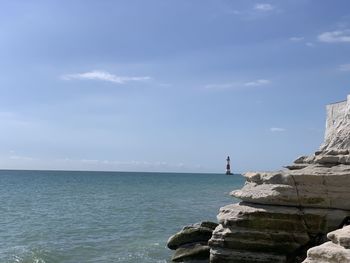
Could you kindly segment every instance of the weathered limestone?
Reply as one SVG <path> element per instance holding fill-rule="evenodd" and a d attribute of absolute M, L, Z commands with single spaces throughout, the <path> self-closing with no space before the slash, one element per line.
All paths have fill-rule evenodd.
<path fill-rule="evenodd" d="M 327 236 L 331 241 L 323 244 L 319 246 L 314 247 L 308 250 L 306 260 L 302 263 L 343 263 L 350 262 L 350 225 L 343 228 L 332 232 L 327 235 Z"/>
<path fill-rule="evenodd" d="M 350 211 L 330 209 L 307 208 L 301 209 L 297 207 L 285 206 L 261 205 L 242 202 L 243 203 L 229 205 L 221 208 L 218 218 L 220 224 L 215 230 L 212 237 L 209 242 L 211 249 L 211 262 L 296 262 L 295 259 L 299 252 L 313 244 L 321 236 L 325 236 L 328 231 L 338 228 L 344 218 L 350 215 Z M 248 254 L 250 259 L 246 260 Z M 244 256 L 241 259 L 239 255 Z M 261 257 L 263 252 L 263 260 Z"/>
<path fill-rule="evenodd" d="M 235 197 L 247 202 L 262 204 L 323 208 L 350 209 L 350 193 L 349 189 L 350 183 L 350 165 L 323 166 L 318 164 L 311 164 L 304 168 L 295 170 L 287 170 L 270 173 L 248 173 L 244 175 L 247 181 L 245 185 L 242 189 L 234 191 L 231 194 Z"/>
<path fill-rule="evenodd" d="M 307 249 L 325 243 L 327 233 L 341 227 L 345 218 L 350 217 L 350 96 L 347 101 L 327 106 L 327 123 L 325 140 L 320 150 L 309 156 L 298 157 L 293 164 L 280 171 L 272 172 L 251 172 L 245 174 L 246 182 L 242 189 L 233 191 L 231 195 L 242 200 L 243 202 L 222 207 L 218 216 L 219 225 L 214 231 L 209 243 L 211 249 L 210 263 L 241 263 L 266 262 L 291 263 L 302 262 L 305 258 Z M 342 233 L 332 232 L 327 236 L 333 241 L 319 247 L 327 252 L 330 248 L 342 252 L 335 255 L 330 255 L 334 260 L 347 259 L 348 248 L 350 244 L 343 229 Z M 350 262 L 350 261 L 324 261 L 328 252 L 315 253 L 316 248 L 309 250 L 309 255 L 323 254 L 315 261 L 304 261 L 308 263 L 337 262 Z"/>
<path fill-rule="evenodd" d="M 331 242 L 326 242 L 326 243 L 308 250 L 308 256 L 306 260 L 302 262 L 305 263 L 345 263 L 350 262 L 350 252 L 349 250 L 342 247 Z"/>
<path fill-rule="evenodd" d="M 208 245 L 208 241 L 211 237 L 213 231 L 219 224 L 207 221 L 187 226 L 186 226 L 179 232 L 169 238 L 167 244 L 169 249 L 176 250 L 172 258 L 172 261 L 179 262 L 209 262 L 210 249 Z"/>

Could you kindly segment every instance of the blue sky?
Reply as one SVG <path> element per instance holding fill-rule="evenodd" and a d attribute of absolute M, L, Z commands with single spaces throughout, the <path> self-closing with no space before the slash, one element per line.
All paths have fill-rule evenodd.
<path fill-rule="evenodd" d="M 309 0 L 260 1 L 204 0 L 131 0 L 17 1 L 0 1 L 0 167 L 15 169 L 54 169 L 199 172 L 224 172 L 226 155 L 230 154 L 234 172 L 276 169 L 293 161 L 298 155 L 309 154 L 316 150 L 323 140 L 326 104 L 346 98 L 350 85 L 350 2 L 346 0 L 329 1 Z"/>

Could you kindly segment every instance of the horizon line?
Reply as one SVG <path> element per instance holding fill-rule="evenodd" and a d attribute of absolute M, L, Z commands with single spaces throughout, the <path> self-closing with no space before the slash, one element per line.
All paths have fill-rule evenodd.
<path fill-rule="evenodd" d="M 116 171 L 106 170 L 74 170 L 54 169 L 11 169 L 13 168 L 8 169 L 4 168 L 0 168 L 0 171 L 25 171 L 52 172 L 94 172 L 113 173 L 162 173 L 181 174 L 221 174 L 226 175 L 225 172 L 220 173 L 210 172 L 172 172 L 152 171 L 120 171 L 114 170 Z M 234 173 L 231 175 L 243 175 L 240 173 Z"/>

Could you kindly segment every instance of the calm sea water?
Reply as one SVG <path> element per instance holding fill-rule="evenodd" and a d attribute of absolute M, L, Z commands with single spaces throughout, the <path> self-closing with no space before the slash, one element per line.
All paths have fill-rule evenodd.
<path fill-rule="evenodd" d="M 182 226 L 204 220 L 215 220 L 219 207 L 237 201 L 228 195 L 231 190 L 239 188 L 243 185 L 243 179 L 240 175 L 230 176 L 219 174 L 134 173 L 106 172 L 31 171 L 0 171 L 0 262 L 45 263 L 83 263 L 87 262 L 160 263 L 170 262 L 171 252 L 165 247 L 168 237 L 182 228 Z"/>

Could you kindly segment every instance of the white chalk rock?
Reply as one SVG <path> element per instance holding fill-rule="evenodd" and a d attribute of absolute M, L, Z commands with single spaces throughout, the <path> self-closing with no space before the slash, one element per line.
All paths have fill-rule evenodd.
<path fill-rule="evenodd" d="M 327 116 L 326 125 L 325 140 L 321 148 L 322 151 L 336 149 L 334 150 L 341 149 L 350 149 L 350 95 L 348 95 L 346 101 L 344 101 L 327 105 Z"/>
<path fill-rule="evenodd" d="M 306 260 L 303 261 L 303 263 L 346 263 L 350 262 L 350 250 L 343 247 L 335 244 L 331 242 L 327 242 L 319 246 L 315 247 L 314 247 L 308 250 Z"/>
<path fill-rule="evenodd" d="M 350 249 L 350 226 L 349 226 L 344 227 L 344 228 L 336 230 L 332 232 L 328 233 L 327 238 L 330 239 L 333 243 L 341 246 L 347 249 Z"/>

